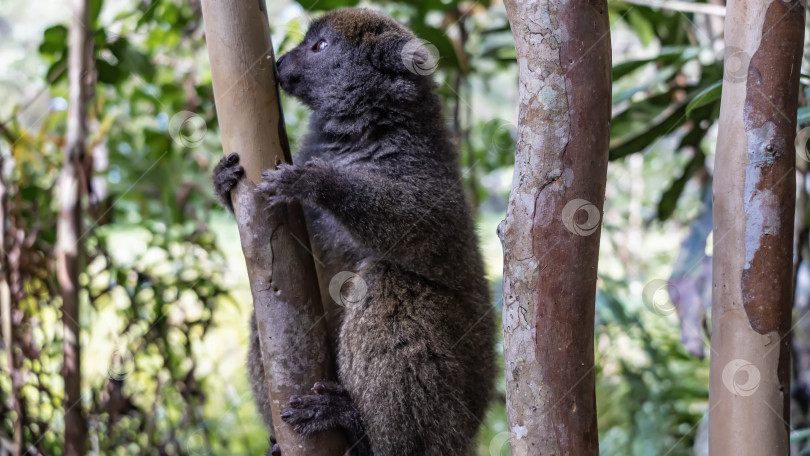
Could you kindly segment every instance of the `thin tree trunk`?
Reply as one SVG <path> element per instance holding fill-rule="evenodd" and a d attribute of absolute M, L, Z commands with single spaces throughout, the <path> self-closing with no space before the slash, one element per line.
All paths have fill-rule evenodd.
<path fill-rule="evenodd" d="M 450 18 L 457 27 L 459 35 L 457 43 L 457 51 L 460 64 L 458 69 L 454 76 L 453 89 L 455 96 L 455 102 L 453 108 L 453 120 L 452 124 L 458 150 L 462 154 L 466 153 L 468 170 L 465 178 L 468 185 L 468 200 L 474 211 L 478 210 L 480 204 L 478 192 L 478 179 L 476 171 L 476 162 L 474 150 L 469 140 L 469 130 L 471 122 L 471 100 L 464 101 L 462 95 L 469 87 L 468 76 L 469 72 L 470 56 L 466 48 L 469 37 L 466 22 L 469 11 L 463 11 L 460 7 L 456 6 L 455 10 L 450 13 Z M 464 106 L 462 115 L 462 103 Z M 464 114 L 464 120 L 461 119 Z"/>
<path fill-rule="evenodd" d="M 82 233 L 81 178 L 87 132 L 87 85 L 85 81 L 90 69 L 90 42 L 88 6 L 88 0 L 72 0 L 72 13 L 69 33 L 68 56 L 69 103 L 67 120 L 66 145 L 63 166 L 59 180 L 59 200 L 60 208 L 57 226 L 57 243 L 56 248 L 57 274 L 62 302 L 63 336 L 63 374 L 65 389 L 65 397 L 63 405 L 65 412 L 65 456 L 84 456 L 86 446 L 87 430 L 81 397 L 81 363 L 79 309 L 79 294 L 80 286 L 78 281 L 83 253 Z"/>
<path fill-rule="evenodd" d="M 519 66 L 520 106 L 515 172 L 506 218 L 499 228 L 504 250 L 503 324 L 508 426 L 513 455 L 598 455 L 598 444 L 594 382 L 594 307 L 601 218 L 605 190 L 611 107 L 611 56 L 607 5 L 604 0 L 585 2 L 511 0 L 505 1 L 515 39 Z"/>
<path fill-rule="evenodd" d="M 254 191 L 263 170 L 275 167 L 277 163 L 291 161 L 276 85 L 274 58 L 264 0 L 251 2 L 214 0 L 203 0 L 202 5 L 217 110 L 224 153 L 238 152 L 247 176 L 233 192 L 234 209 L 249 275 L 277 441 L 284 455 L 338 455 L 347 447 L 342 435 L 336 431 L 322 433 L 310 439 L 304 439 L 280 419 L 280 412 L 287 404 L 291 395 L 306 394 L 315 382 L 334 377 L 318 283 L 300 204 L 278 205 L 267 211 L 263 197 Z"/>
<path fill-rule="evenodd" d="M 715 208 L 710 396 L 710 451 L 711 455 L 784 454 L 789 453 L 790 335 L 792 292 L 792 250 L 795 195 L 795 135 L 798 88 L 804 29 L 804 8 L 798 0 L 785 3 L 776 0 L 757 2 L 730 0 L 728 6 L 725 27 L 725 64 L 714 185 Z"/>
<path fill-rule="evenodd" d="M 793 260 L 793 296 L 794 308 L 792 314 L 792 320 L 795 324 L 791 333 L 792 337 L 791 345 L 792 377 L 791 425 L 794 429 L 805 428 L 809 426 L 808 414 L 810 407 L 810 348 L 810 318 L 806 318 L 810 312 L 810 282 L 808 282 L 808 268 L 810 257 L 810 228 L 807 223 L 808 201 L 808 169 L 807 154 L 800 149 L 801 159 L 797 160 L 796 169 L 797 198 L 794 219 Z M 805 148 L 810 130 L 804 121 L 804 127 L 797 125 L 799 132 L 796 139 L 797 147 Z M 809 443 L 810 439 L 791 440 L 791 454 L 797 454 Z M 810 99 L 800 91 L 798 103 L 800 107 L 810 106 Z M 807 55 L 810 50 L 810 43 L 805 43 L 803 54 Z M 805 33 L 807 33 L 808 24 L 805 24 Z"/>
<path fill-rule="evenodd" d="M 7 242 L 5 225 L 8 217 L 8 189 L 2 171 L 4 167 L 4 157 L 0 155 L 0 327 L 8 365 L 8 374 L 10 378 L 11 388 L 8 398 L 9 407 L 18 416 L 13 425 L 13 446 L 10 450 L 11 456 L 17 456 L 21 455 L 23 434 L 22 425 L 22 408 L 19 399 L 20 376 L 15 362 L 14 349 L 14 339 L 12 331 L 11 311 L 12 307 L 12 297 L 9 282 L 9 267 Z"/>

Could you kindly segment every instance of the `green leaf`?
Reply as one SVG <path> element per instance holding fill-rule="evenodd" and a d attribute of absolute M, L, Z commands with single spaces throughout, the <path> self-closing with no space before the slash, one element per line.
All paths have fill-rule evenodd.
<path fill-rule="evenodd" d="M 686 114 L 688 118 L 694 109 L 707 105 L 720 99 L 722 88 L 722 81 L 717 81 L 706 88 L 693 97 L 686 107 Z"/>
<path fill-rule="evenodd" d="M 662 66 L 681 63 L 696 57 L 702 49 L 698 46 L 667 46 L 662 49 L 659 55 L 655 57 L 637 60 L 632 60 L 613 65 L 613 80 L 615 81 L 641 67 L 654 62 Z M 679 71 L 682 65 L 677 65 Z"/>
<path fill-rule="evenodd" d="M 795 443 L 810 437 L 810 428 L 805 428 L 807 429 L 802 429 L 794 431 L 790 433 L 790 439 L 791 443 Z"/>
<path fill-rule="evenodd" d="M 677 202 L 684 189 L 687 182 L 691 179 L 695 172 L 702 168 L 705 164 L 705 154 L 698 148 L 695 155 L 685 168 L 682 175 L 676 179 L 662 195 L 657 208 L 658 216 L 659 220 L 664 221 L 668 219 L 674 212 L 677 206 Z"/>
<path fill-rule="evenodd" d="M 649 128 L 637 134 L 613 141 L 610 147 L 609 160 L 615 160 L 645 149 L 661 136 L 667 135 L 684 122 L 685 118 L 685 103 L 673 105 L 666 109 L 652 121 Z"/>
<path fill-rule="evenodd" d="M 139 51 L 131 46 L 125 39 L 121 38 L 110 44 L 109 48 L 118 61 L 118 65 L 123 73 L 127 74 L 136 73 L 141 74 L 146 80 L 150 80 L 154 77 L 155 68 L 148 56 Z"/>
<path fill-rule="evenodd" d="M 43 33 L 43 40 L 39 47 L 39 53 L 45 56 L 58 57 L 65 53 L 67 44 L 67 28 L 61 24 L 47 28 Z"/>
<path fill-rule="evenodd" d="M 491 29 L 479 32 L 487 38 L 480 44 L 475 58 L 504 59 L 510 59 L 512 64 L 516 59 L 516 54 L 513 36 L 508 26 L 495 29 Z"/>
<path fill-rule="evenodd" d="M 646 84 L 634 87 L 623 92 L 618 93 L 614 96 L 612 101 L 613 105 L 620 104 L 629 99 L 635 94 L 639 92 L 657 92 L 656 87 L 666 84 L 668 87 L 671 80 L 675 78 L 681 71 L 681 65 L 677 63 L 675 64 L 665 66 L 657 70 L 652 80 Z M 670 92 L 661 92 L 665 94 Z"/>
<path fill-rule="evenodd" d="M 93 25 L 93 29 L 97 27 L 97 20 L 103 5 L 103 0 L 90 0 L 89 5 L 89 23 Z"/>
<path fill-rule="evenodd" d="M 139 2 L 139 7 L 144 10 L 141 12 L 141 16 L 138 21 L 136 27 L 137 28 L 144 24 L 152 21 L 161 0 L 154 0 L 147 5 L 146 6 L 145 2 Z"/>
<path fill-rule="evenodd" d="M 614 81 L 630 73 L 635 70 L 644 66 L 656 60 L 657 59 L 651 58 L 649 59 L 633 60 L 616 64 L 613 67 L 613 79 Z"/>
<path fill-rule="evenodd" d="M 123 79 L 125 75 L 120 71 L 120 67 L 117 65 L 112 65 L 108 62 L 102 59 L 96 59 L 96 67 L 98 75 L 98 82 L 114 85 L 119 83 Z"/>
<path fill-rule="evenodd" d="M 148 129 L 144 131 L 144 146 L 148 149 L 147 156 L 148 157 L 154 160 L 160 158 L 171 146 L 172 140 L 168 132 L 167 132 Z"/>
<path fill-rule="evenodd" d="M 647 47 L 655 37 L 654 29 L 653 25 L 639 10 L 634 8 L 627 11 L 626 19 L 630 26 L 636 33 L 644 46 Z"/>
<path fill-rule="evenodd" d="M 631 103 L 623 110 L 615 113 L 611 122 L 611 137 L 613 141 L 621 141 L 616 138 L 628 137 L 636 134 L 648 126 L 653 123 L 654 119 L 662 115 L 670 107 L 672 100 L 672 94 L 668 92 L 663 92 L 649 95 L 645 98 L 636 100 Z"/>
<path fill-rule="evenodd" d="M 53 63 L 49 68 L 46 75 L 46 79 L 51 85 L 55 85 L 59 81 L 67 77 L 67 53 L 64 53 L 60 58 L 60 59 Z"/>
<path fill-rule="evenodd" d="M 447 35 L 446 31 L 441 30 L 428 26 L 424 25 L 422 26 L 414 26 L 413 31 L 418 37 L 425 40 L 430 44 L 437 48 L 439 59 L 438 64 L 444 68 L 459 68 L 459 60 L 455 48 Z"/>

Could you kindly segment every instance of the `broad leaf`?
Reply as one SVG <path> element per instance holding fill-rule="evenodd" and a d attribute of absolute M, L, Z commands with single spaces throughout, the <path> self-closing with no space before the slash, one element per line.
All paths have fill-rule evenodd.
<path fill-rule="evenodd" d="M 722 81 L 717 81 L 697 94 L 688 104 L 686 108 L 686 114 L 688 118 L 694 109 L 701 107 L 714 102 L 720 99 L 722 88 Z"/>

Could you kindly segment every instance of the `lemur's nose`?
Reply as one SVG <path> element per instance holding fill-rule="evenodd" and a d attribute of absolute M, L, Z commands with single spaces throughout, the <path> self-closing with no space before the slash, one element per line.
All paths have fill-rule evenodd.
<path fill-rule="evenodd" d="M 280 67 L 282 63 L 286 56 L 286 54 L 285 54 L 278 58 L 278 59 L 275 66 Z"/>

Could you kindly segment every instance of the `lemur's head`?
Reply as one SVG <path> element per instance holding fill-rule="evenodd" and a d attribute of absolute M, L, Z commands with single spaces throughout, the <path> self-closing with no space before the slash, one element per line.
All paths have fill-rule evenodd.
<path fill-rule="evenodd" d="M 398 102 L 417 101 L 421 95 L 432 90 L 434 84 L 430 76 L 436 65 L 436 59 L 414 34 L 391 18 L 379 13 L 362 9 L 340 9 L 328 13 L 313 22 L 304 39 L 299 45 L 278 59 L 279 81 L 285 91 L 301 100 L 314 110 L 341 116 L 349 116 L 370 108 L 373 103 L 381 102 L 385 105 Z"/>

